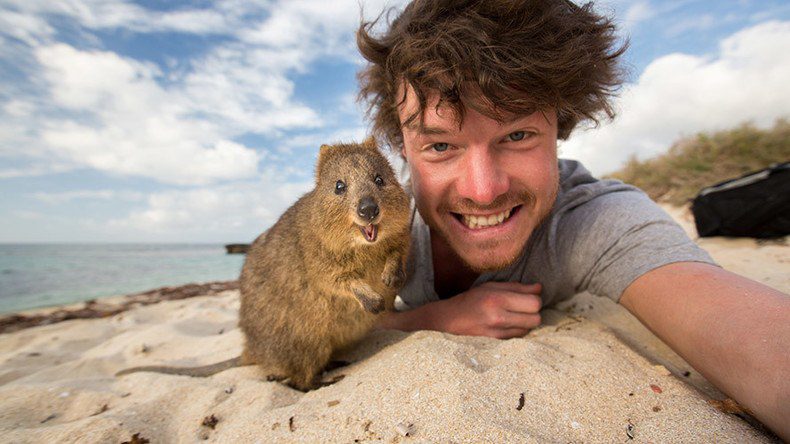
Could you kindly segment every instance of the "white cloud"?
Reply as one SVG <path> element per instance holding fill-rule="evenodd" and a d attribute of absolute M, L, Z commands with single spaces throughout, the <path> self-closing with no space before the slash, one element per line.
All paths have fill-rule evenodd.
<path fill-rule="evenodd" d="M 225 128 L 237 133 L 251 132 L 258 133 L 270 133 L 289 128 L 312 128 L 322 125 L 322 120 L 316 112 L 308 107 L 293 101 L 294 84 L 288 77 L 289 71 L 303 65 L 298 54 L 246 47 L 242 45 L 229 45 L 217 49 L 199 61 L 194 62 L 194 71 L 183 79 L 182 92 L 191 110 L 221 124 Z"/>
<path fill-rule="evenodd" d="M 676 37 L 693 31 L 698 32 L 709 30 L 715 26 L 721 26 L 724 22 L 733 20 L 735 17 L 724 18 L 720 17 L 715 17 L 710 14 L 703 14 L 679 19 L 670 25 L 665 29 L 664 34 L 669 37 Z"/>
<path fill-rule="evenodd" d="M 32 197 L 40 201 L 50 204 L 60 204 L 69 203 L 75 200 L 108 200 L 141 201 L 145 198 L 144 194 L 139 192 L 127 190 L 115 190 L 106 189 L 102 190 L 78 190 L 59 192 L 40 192 L 32 193 Z"/>
<path fill-rule="evenodd" d="M 54 30 L 43 18 L 20 13 L 13 11 L 0 11 L 0 36 L 4 33 L 9 36 L 20 40 L 30 45 L 35 44 L 43 37 L 49 37 L 54 34 Z"/>
<path fill-rule="evenodd" d="M 99 51 L 82 51 L 65 44 L 56 44 L 40 47 L 34 52 L 43 69 L 43 75 L 51 85 L 50 91 L 57 104 L 75 110 L 92 111 L 102 107 L 121 108 L 121 111 L 131 111 L 143 106 L 150 105 L 162 92 L 154 80 L 161 74 L 155 65 L 124 58 L 113 52 Z"/>
<path fill-rule="evenodd" d="M 5 9 L 4 14 L 18 14 L 28 16 L 57 16 L 75 20 L 82 26 L 92 29 L 102 29 L 121 28 L 138 32 L 158 32 L 171 31 L 191 33 L 228 33 L 234 28 L 233 24 L 239 17 L 228 12 L 237 11 L 242 14 L 250 8 L 238 8 L 222 11 L 207 9 L 182 9 L 171 11 L 155 11 L 146 9 L 131 2 L 116 0 L 72 0 L 48 1 L 7 0 L 4 5 Z"/>
<path fill-rule="evenodd" d="M 767 5 L 758 12 L 753 13 L 749 16 L 749 20 L 753 23 L 756 23 L 774 19 L 778 17 L 786 17 L 790 12 L 790 4 L 786 2 L 771 6 Z"/>
<path fill-rule="evenodd" d="M 56 105 L 77 112 L 77 118 L 53 118 L 37 124 L 39 138 L 53 154 L 81 166 L 86 166 L 110 173 L 150 177 L 165 183 L 186 184 L 204 184 L 219 180 L 250 177 L 256 173 L 259 156 L 255 151 L 226 139 L 227 135 L 211 121 L 191 118 L 193 99 L 177 91 L 165 90 L 156 80 L 160 73 L 157 67 L 123 58 L 112 52 L 80 51 L 63 43 L 37 49 L 36 56 L 44 69 L 43 76 L 49 83 L 49 90 Z"/>
<path fill-rule="evenodd" d="M 656 13 L 649 1 L 641 0 L 629 6 L 625 14 L 625 21 L 631 26 L 639 22 L 652 18 Z"/>
<path fill-rule="evenodd" d="M 25 220 L 39 220 L 47 218 L 44 214 L 38 212 L 26 210 L 12 210 L 11 213 L 12 216 Z"/>
<path fill-rule="evenodd" d="M 604 174 L 618 169 L 629 156 L 634 154 L 641 158 L 651 157 L 664 151 L 678 138 L 705 131 L 729 128 L 748 120 L 762 127 L 770 126 L 777 118 L 790 116 L 790 88 L 786 85 L 790 74 L 790 60 L 787 56 L 787 50 L 790 46 L 790 22 L 767 22 L 741 31 L 722 41 L 717 57 L 702 57 L 683 54 L 673 54 L 657 59 L 648 66 L 635 84 L 627 86 L 617 104 L 619 114 L 615 121 L 592 130 L 577 130 L 568 141 L 561 144 L 561 156 L 582 160 L 595 174 Z"/>
<path fill-rule="evenodd" d="M 31 117 L 35 109 L 35 105 L 29 101 L 14 99 L 10 99 L 3 107 L 3 111 L 8 115 L 12 117 L 22 118 L 26 118 Z"/>
<path fill-rule="evenodd" d="M 361 4 L 367 18 L 375 17 L 386 7 L 406 5 L 407 0 L 335 0 L 330 7 L 324 0 L 280 0 L 260 2 L 247 2 L 235 0 L 218 1 L 206 8 L 191 8 L 187 7 L 166 11 L 150 10 L 128 1 L 118 0 L 71 0 L 51 1 L 7 0 L 0 18 L 4 15 L 10 18 L 18 16 L 22 19 L 16 27 L 22 27 L 28 37 L 35 35 L 49 36 L 52 30 L 40 17 L 47 16 L 57 16 L 70 19 L 89 29 L 122 29 L 139 33 L 172 32 L 233 36 L 246 43 L 271 48 L 293 50 L 299 48 L 315 53 L 345 53 L 350 57 L 356 56 L 353 47 L 353 33 L 358 23 Z"/>
<path fill-rule="evenodd" d="M 242 40 L 251 43 L 261 43 L 271 47 L 291 49 L 310 46 L 323 52 L 344 53 L 351 57 L 355 57 L 354 42 L 354 33 L 359 23 L 361 2 L 357 0 L 335 0 L 330 8 L 324 0 L 304 0 L 302 1 L 283 1 L 273 2 L 268 17 L 253 28 L 244 29 L 238 34 Z M 408 1 L 404 0 L 387 1 L 383 0 L 364 1 L 363 11 L 367 19 L 375 17 L 386 7 L 396 7 L 405 5 Z"/>
<path fill-rule="evenodd" d="M 349 128 L 344 128 L 330 132 L 323 132 L 302 134 L 285 140 L 283 144 L 278 147 L 278 151 L 287 153 L 297 149 L 305 149 L 315 151 L 317 156 L 319 146 L 323 144 L 361 142 L 368 136 L 368 130 L 364 127 L 353 127 Z"/>
<path fill-rule="evenodd" d="M 286 208 L 295 202 L 300 195 L 312 188 L 312 182 L 290 183 L 283 181 L 280 173 L 268 172 L 257 182 L 182 190 L 173 190 L 154 193 L 147 198 L 146 207 L 132 212 L 126 217 L 109 221 L 106 227 L 107 232 L 117 232 L 142 240 L 188 241 L 198 239 L 222 242 L 231 240 L 250 241 L 274 223 Z"/>
<path fill-rule="evenodd" d="M 6 168 L 0 170 L 0 179 L 5 179 L 23 177 L 39 176 L 64 172 L 72 170 L 74 166 L 65 164 L 49 162 L 45 164 L 41 163 L 29 165 L 24 167 Z"/>
<path fill-rule="evenodd" d="M 320 56 L 357 61 L 353 35 L 359 20 L 358 0 L 345 0 L 330 7 L 318 0 L 255 3 L 226 0 L 206 8 L 185 8 L 169 11 L 154 11 L 129 2 L 117 0 L 68 0 L 60 2 L 34 2 L 11 0 L 0 12 L 0 19 L 26 18 L 16 33 L 30 46 L 31 60 L 40 64 L 29 71 L 33 92 L 14 91 L 15 102 L 3 106 L 0 117 L 0 153 L 70 164 L 73 168 L 88 167 L 112 174 L 148 177 L 164 183 L 202 185 L 222 180 L 243 179 L 255 174 L 260 154 L 232 140 L 248 133 L 277 136 L 290 129 L 318 129 L 328 122 L 311 108 L 294 100 L 293 73 L 305 73 Z M 71 20 L 86 30 L 117 29 L 138 33 L 171 32 L 224 35 L 230 38 L 212 46 L 199 58 L 161 67 L 108 51 L 81 49 L 56 41 L 49 21 L 53 17 Z M 47 173 L 40 165 L 34 168 L 6 170 L 6 177 Z M 380 12 L 386 3 L 380 0 L 366 4 L 367 16 Z"/>

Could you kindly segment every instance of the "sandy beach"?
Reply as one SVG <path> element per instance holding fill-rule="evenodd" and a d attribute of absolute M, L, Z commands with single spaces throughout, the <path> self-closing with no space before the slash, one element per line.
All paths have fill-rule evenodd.
<path fill-rule="evenodd" d="M 115 378 L 115 372 L 132 366 L 158 364 L 185 366 L 208 364 L 239 355 L 243 338 L 237 326 L 238 289 L 150 304 L 132 304 L 125 310 L 94 319 L 76 319 L 0 334 L 0 434 L 3 442 L 223 442 L 722 442 L 779 442 L 746 413 L 728 413 L 713 401 L 727 399 L 626 311 L 609 300 L 584 294 L 544 312 L 544 325 L 522 338 L 506 340 L 451 335 L 435 332 L 376 331 L 353 349 L 337 357 L 349 364 L 326 373 L 325 380 L 343 376 L 337 383 L 304 394 L 276 382 L 267 382 L 262 371 L 252 366 L 234 368 L 204 379 L 142 372 Z M 697 240 L 723 267 L 790 293 L 790 247 L 781 241 L 713 238 Z M 696 235 L 688 209 L 665 207 L 695 239 Z M 98 303 L 119 304 L 123 298 Z"/>

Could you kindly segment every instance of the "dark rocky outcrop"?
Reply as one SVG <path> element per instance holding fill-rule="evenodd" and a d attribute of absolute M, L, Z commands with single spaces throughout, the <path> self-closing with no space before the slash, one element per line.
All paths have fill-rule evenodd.
<path fill-rule="evenodd" d="M 227 254 L 246 254 L 250 246 L 250 244 L 228 244 L 224 246 L 226 247 Z"/>

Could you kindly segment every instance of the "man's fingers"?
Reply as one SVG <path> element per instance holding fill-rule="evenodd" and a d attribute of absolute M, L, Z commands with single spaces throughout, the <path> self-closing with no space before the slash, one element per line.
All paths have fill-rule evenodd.
<path fill-rule="evenodd" d="M 483 295 L 485 306 L 494 311 L 503 310 L 510 312 L 523 313 L 537 313 L 543 304 L 539 295 L 541 288 L 540 284 L 523 284 L 516 282 L 487 282 L 475 288 Z"/>
<path fill-rule="evenodd" d="M 479 286 L 492 289 L 509 291 L 511 292 L 525 294 L 540 294 L 542 287 L 540 283 L 529 284 L 525 284 L 518 282 L 496 282 L 490 281 L 482 284 Z"/>
<path fill-rule="evenodd" d="M 500 315 L 498 320 L 491 325 L 497 329 L 520 328 L 530 329 L 538 327 L 541 322 L 541 317 L 539 313 L 504 312 L 503 311 Z"/>
<path fill-rule="evenodd" d="M 511 293 L 503 296 L 503 302 L 501 307 L 509 312 L 516 313 L 526 313 L 530 314 L 539 312 L 542 305 L 542 301 L 540 297 L 534 294 L 517 294 Z"/>

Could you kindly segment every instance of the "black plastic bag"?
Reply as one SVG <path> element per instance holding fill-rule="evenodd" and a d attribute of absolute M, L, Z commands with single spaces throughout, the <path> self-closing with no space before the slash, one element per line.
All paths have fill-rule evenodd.
<path fill-rule="evenodd" d="M 702 237 L 715 236 L 730 236 L 764 238 L 780 237 L 790 234 L 790 161 L 750 173 L 735 179 L 728 180 L 702 190 L 693 201 L 692 209 L 698 234 Z"/>

